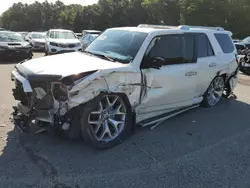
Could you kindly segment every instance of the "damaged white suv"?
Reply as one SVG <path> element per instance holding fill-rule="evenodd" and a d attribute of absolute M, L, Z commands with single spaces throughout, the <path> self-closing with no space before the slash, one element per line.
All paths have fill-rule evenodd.
<path fill-rule="evenodd" d="M 232 33 L 221 28 L 216 28 L 193 26 L 181 26 L 175 27 L 167 26 L 141 25 L 137 27 L 126 27 L 107 29 L 83 52 L 76 52 L 34 59 L 17 64 L 12 74 L 12 79 L 16 85 L 13 91 L 14 98 L 20 101 L 16 109 L 16 113 L 21 114 L 25 124 L 29 124 L 30 121 L 47 122 L 53 127 L 56 132 L 73 139 L 81 137 L 97 148 L 107 148 L 117 145 L 130 135 L 136 123 L 145 126 L 154 124 L 186 110 L 196 107 L 201 104 L 205 107 L 213 107 L 219 102 L 223 94 L 229 96 L 237 84 L 238 67 L 236 57 L 237 53 L 231 38 Z"/>

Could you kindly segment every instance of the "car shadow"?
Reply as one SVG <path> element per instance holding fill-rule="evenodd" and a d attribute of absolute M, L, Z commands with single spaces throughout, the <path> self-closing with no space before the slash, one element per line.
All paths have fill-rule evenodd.
<path fill-rule="evenodd" d="M 164 122 L 152 131 L 148 128 L 137 128 L 135 134 L 119 146 L 106 150 L 97 150 L 88 145 L 84 142 L 75 142 L 59 139 L 55 137 L 50 133 L 46 132 L 40 134 L 34 135 L 34 131 L 28 133 L 22 133 L 15 127 L 7 133 L 6 144 L 2 151 L 0 158 L 0 187 L 31 187 L 66 188 L 80 188 L 93 186 L 98 184 L 98 182 L 90 181 L 98 177 L 104 177 L 108 175 L 119 176 L 124 172 L 132 175 L 139 169 L 145 169 L 162 162 L 173 160 L 214 144 L 243 132 L 249 130 L 249 119 L 250 105 L 244 102 L 232 98 L 228 99 L 223 99 L 219 105 L 213 108 L 198 108 L 177 116 Z M 108 181 L 110 181 L 106 179 L 99 182 Z"/>

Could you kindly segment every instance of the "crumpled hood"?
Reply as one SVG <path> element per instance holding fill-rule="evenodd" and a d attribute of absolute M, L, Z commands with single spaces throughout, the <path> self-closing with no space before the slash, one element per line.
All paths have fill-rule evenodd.
<path fill-rule="evenodd" d="M 23 66 L 31 71 L 36 74 L 58 75 L 67 76 L 80 73 L 97 70 L 102 70 L 106 69 L 119 68 L 129 66 L 126 64 L 108 61 L 94 56 L 87 55 L 82 52 L 72 52 L 70 53 L 60 54 L 32 59 L 22 63 L 22 67 Z"/>
<path fill-rule="evenodd" d="M 71 43 L 72 44 L 79 43 L 81 42 L 77 39 L 59 39 L 49 38 L 49 42 L 51 42 L 63 44 L 67 44 Z"/>
<path fill-rule="evenodd" d="M 45 43 L 45 38 L 38 39 L 34 39 L 33 37 L 32 41 L 34 42 Z"/>
<path fill-rule="evenodd" d="M 0 42 L 0 46 L 6 47 L 11 46 L 27 47 L 30 45 L 28 42 L 24 41 L 25 42 Z"/>

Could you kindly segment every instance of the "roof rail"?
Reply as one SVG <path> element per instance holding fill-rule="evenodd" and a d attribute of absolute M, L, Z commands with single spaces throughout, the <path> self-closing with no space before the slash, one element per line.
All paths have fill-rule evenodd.
<path fill-rule="evenodd" d="M 150 28 L 165 29 L 180 29 L 184 30 L 197 29 L 205 29 L 210 30 L 225 31 L 224 28 L 220 27 L 216 27 L 202 26 L 193 26 L 183 25 L 177 26 L 161 25 L 155 25 L 145 24 L 141 24 L 136 27 L 145 28 Z"/>
<path fill-rule="evenodd" d="M 214 30 L 221 31 L 225 31 L 224 28 L 220 27 L 216 27 L 204 26 L 191 26 L 185 25 L 181 25 L 180 24 L 179 29 L 185 30 L 196 29 L 203 29 Z"/>
<path fill-rule="evenodd" d="M 174 26 L 164 25 L 155 25 L 145 24 L 141 24 L 136 27 L 145 28 L 150 28 L 165 29 L 178 29 L 178 26 Z"/>

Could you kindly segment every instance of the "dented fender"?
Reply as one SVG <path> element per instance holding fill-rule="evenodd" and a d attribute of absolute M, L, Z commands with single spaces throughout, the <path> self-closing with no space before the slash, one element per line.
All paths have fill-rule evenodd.
<path fill-rule="evenodd" d="M 69 99 L 68 103 L 70 108 L 78 106 L 85 103 L 98 96 L 101 92 L 118 93 L 123 93 L 127 96 L 131 106 L 133 107 L 139 104 L 140 99 L 141 85 L 141 73 L 136 71 L 132 69 L 116 70 L 100 70 L 87 77 L 81 81 L 76 85 L 69 91 Z"/>

